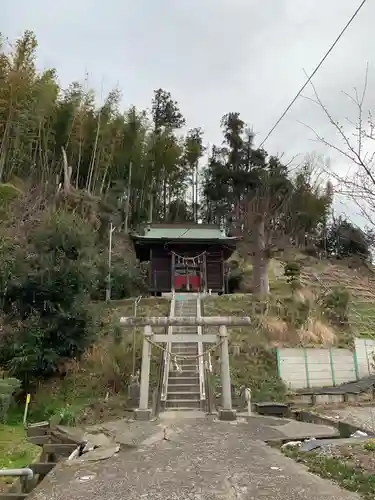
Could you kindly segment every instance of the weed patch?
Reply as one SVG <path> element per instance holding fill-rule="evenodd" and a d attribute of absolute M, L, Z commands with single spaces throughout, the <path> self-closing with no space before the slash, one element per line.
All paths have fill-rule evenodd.
<path fill-rule="evenodd" d="M 327 456 L 322 452 L 311 452 L 305 453 L 295 449 L 287 448 L 283 451 L 285 455 L 308 467 L 309 471 L 324 478 L 329 479 L 337 483 L 342 487 L 350 491 L 360 493 L 365 500 L 372 500 L 375 496 L 375 453 L 372 449 L 368 449 L 367 444 L 348 447 L 335 447 L 334 451 L 331 456 Z"/>
<path fill-rule="evenodd" d="M 31 444 L 27 440 L 26 435 L 22 425 L 17 425 L 13 426 L 0 424 L 0 469 L 5 468 L 22 468 L 28 466 L 37 456 L 40 452 L 40 448 Z M 10 477 L 8 478 L 0 478 L 0 491 L 5 488 L 14 481 L 15 477 Z"/>

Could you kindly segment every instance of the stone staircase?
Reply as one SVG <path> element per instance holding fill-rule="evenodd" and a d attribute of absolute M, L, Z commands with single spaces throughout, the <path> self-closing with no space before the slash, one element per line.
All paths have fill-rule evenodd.
<path fill-rule="evenodd" d="M 198 343 L 172 343 L 171 349 L 172 355 L 169 369 L 166 410 L 200 410 L 200 396 L 199 375 L 198 358 L 182 359 L 177 359 L 177 367 L 172 354 L 191 356 L 197 356 L 198 352 Z M 175 316 L 197 316 L 197 296 L 190 294 L 183 294 L 176 297 L 175 308 Z M 183 326 L 185 327 L 173 327 L 173 334 L 190 333 L 197 333 L 197 327 Z"/>

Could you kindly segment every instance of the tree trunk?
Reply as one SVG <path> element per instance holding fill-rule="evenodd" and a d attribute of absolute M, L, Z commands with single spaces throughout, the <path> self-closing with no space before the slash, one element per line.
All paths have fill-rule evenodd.
<path fill-rule="evenodd" d="M 71 189 L 71 179 L 72 169 L 68 164 L 66 152 L 63 146 L 62 149 L 63 162 L 64 182 L 64 190 L 65 194 L 69 193 Z"/>
<path fill-rule="evenodd" d="M 166 223 L 167 215 L 167 186 L 166 173 L 166 169 L 164 165 L 163 167 L 163 219 Z"/>
<path fill-rule="evenodd" d="M 269 259 L 266 253 L 266 239 L 265 222 L 264 217 L 258 217 L 254 223 L 253 231 L 254 239 L 254 250 L 252 259 L 253 263 L 253 276 L 254 292 L 262 298 L 267 296 L 269 293 L 269 288 L 268 269 Z"/>
<path fill-rule="evenodd" d="M 128 180 L 127 193 L 126 206 L 125 217 L 124 226 L 124 230 L 127 235 L 129 227 L 129 222 L 130 202 L 131 192 L 132 172 L 132 162 L 130 161 L 129 167 Z"/>
<path fill-rule="evenodd" d="M 151 190 L 149 202 L 149 213 L 148 222 L 151 224 L 153 221 L 153 203 L 154 199 L 153 194 L 153 190 Z"/>

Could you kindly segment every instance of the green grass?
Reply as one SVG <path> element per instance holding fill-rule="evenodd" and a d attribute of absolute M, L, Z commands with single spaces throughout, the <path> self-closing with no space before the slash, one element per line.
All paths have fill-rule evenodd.
<path fill-rule="evenodd" d="M 360 493 L 365 500 L 373 500 L 375 497 L 375 472 L 372 474 L 355 467 L 342 458 L 325 456 L 315 452 L 304 453 L 294 449 L 287 449 L 284 452 L 286 456 L 292 458 L 298 462 L 303 464 L 307 467 L 309 471 L 326 479 L 333 480 L 342 487 L 350 491 Z"/>
<path fill-rule="evenodd" d="M 218 297 L 208 297 L 204 300 L 203 315 L 208 316 L 248 316 L 255 318 L 254 325 L 243 327 L 229 327 L 230 343 L 240 345 L 240 355 L 231 358 L 231 376 L 233 385 L 238 389 L 242 386 L 251 387 L 253 401 L 259 402 L 273 400 L 284 401 L 286 394 L 286 387 L 277 375 L 277 363 L 275 350 L 269 347 L 266 336 L 257 323 L 261 306 L 255 297 L 251 294 L 237 294 Z M 218 363 L 214 362 L 214 371 L 219 382 L 220 367 Z M 208 331 L 215 332 L 215 327 L 209 327 Z"/>
<path fill-rule="evenodd" d="M 27 440 L 23 425 L 8 425 L 0 424 L 0 468 L 22 468 L 28 466 L 37 457 L 40 452 L 40 448 L 31 444 Z M 12 478 L 0 478 L 0 490 L 5 487 L 6 484 L 13 482 L 15 478 L 11 477 Z"/>
<path fill-rule="evenodd" d="M 375 304 L 372 302 L 355 300 L 350 304 L 349 315 L 349 323 L 352 331 L 355 336 L 360 337 L 371 338 L 375 338 Z"/>

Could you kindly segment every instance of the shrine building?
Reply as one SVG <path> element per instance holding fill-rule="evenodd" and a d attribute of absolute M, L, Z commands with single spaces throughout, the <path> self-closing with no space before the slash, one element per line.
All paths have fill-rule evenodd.
<path fill-rule="evenodd" d="M 149 293 L 153 295 L 170 292 L 201 292 L 224 293 L 226 288 L 225 283 L 225 262 L 234 252 L 238 238 L 234 237 L 228 237 L 218 226 L 205 224 L 183 223 L 168 224 L 161 223 L 147 225 L 141 233 L 132 233 L 131 237 L 134 245 L 137 259 L 142 262 L 149 262 Z"/>

